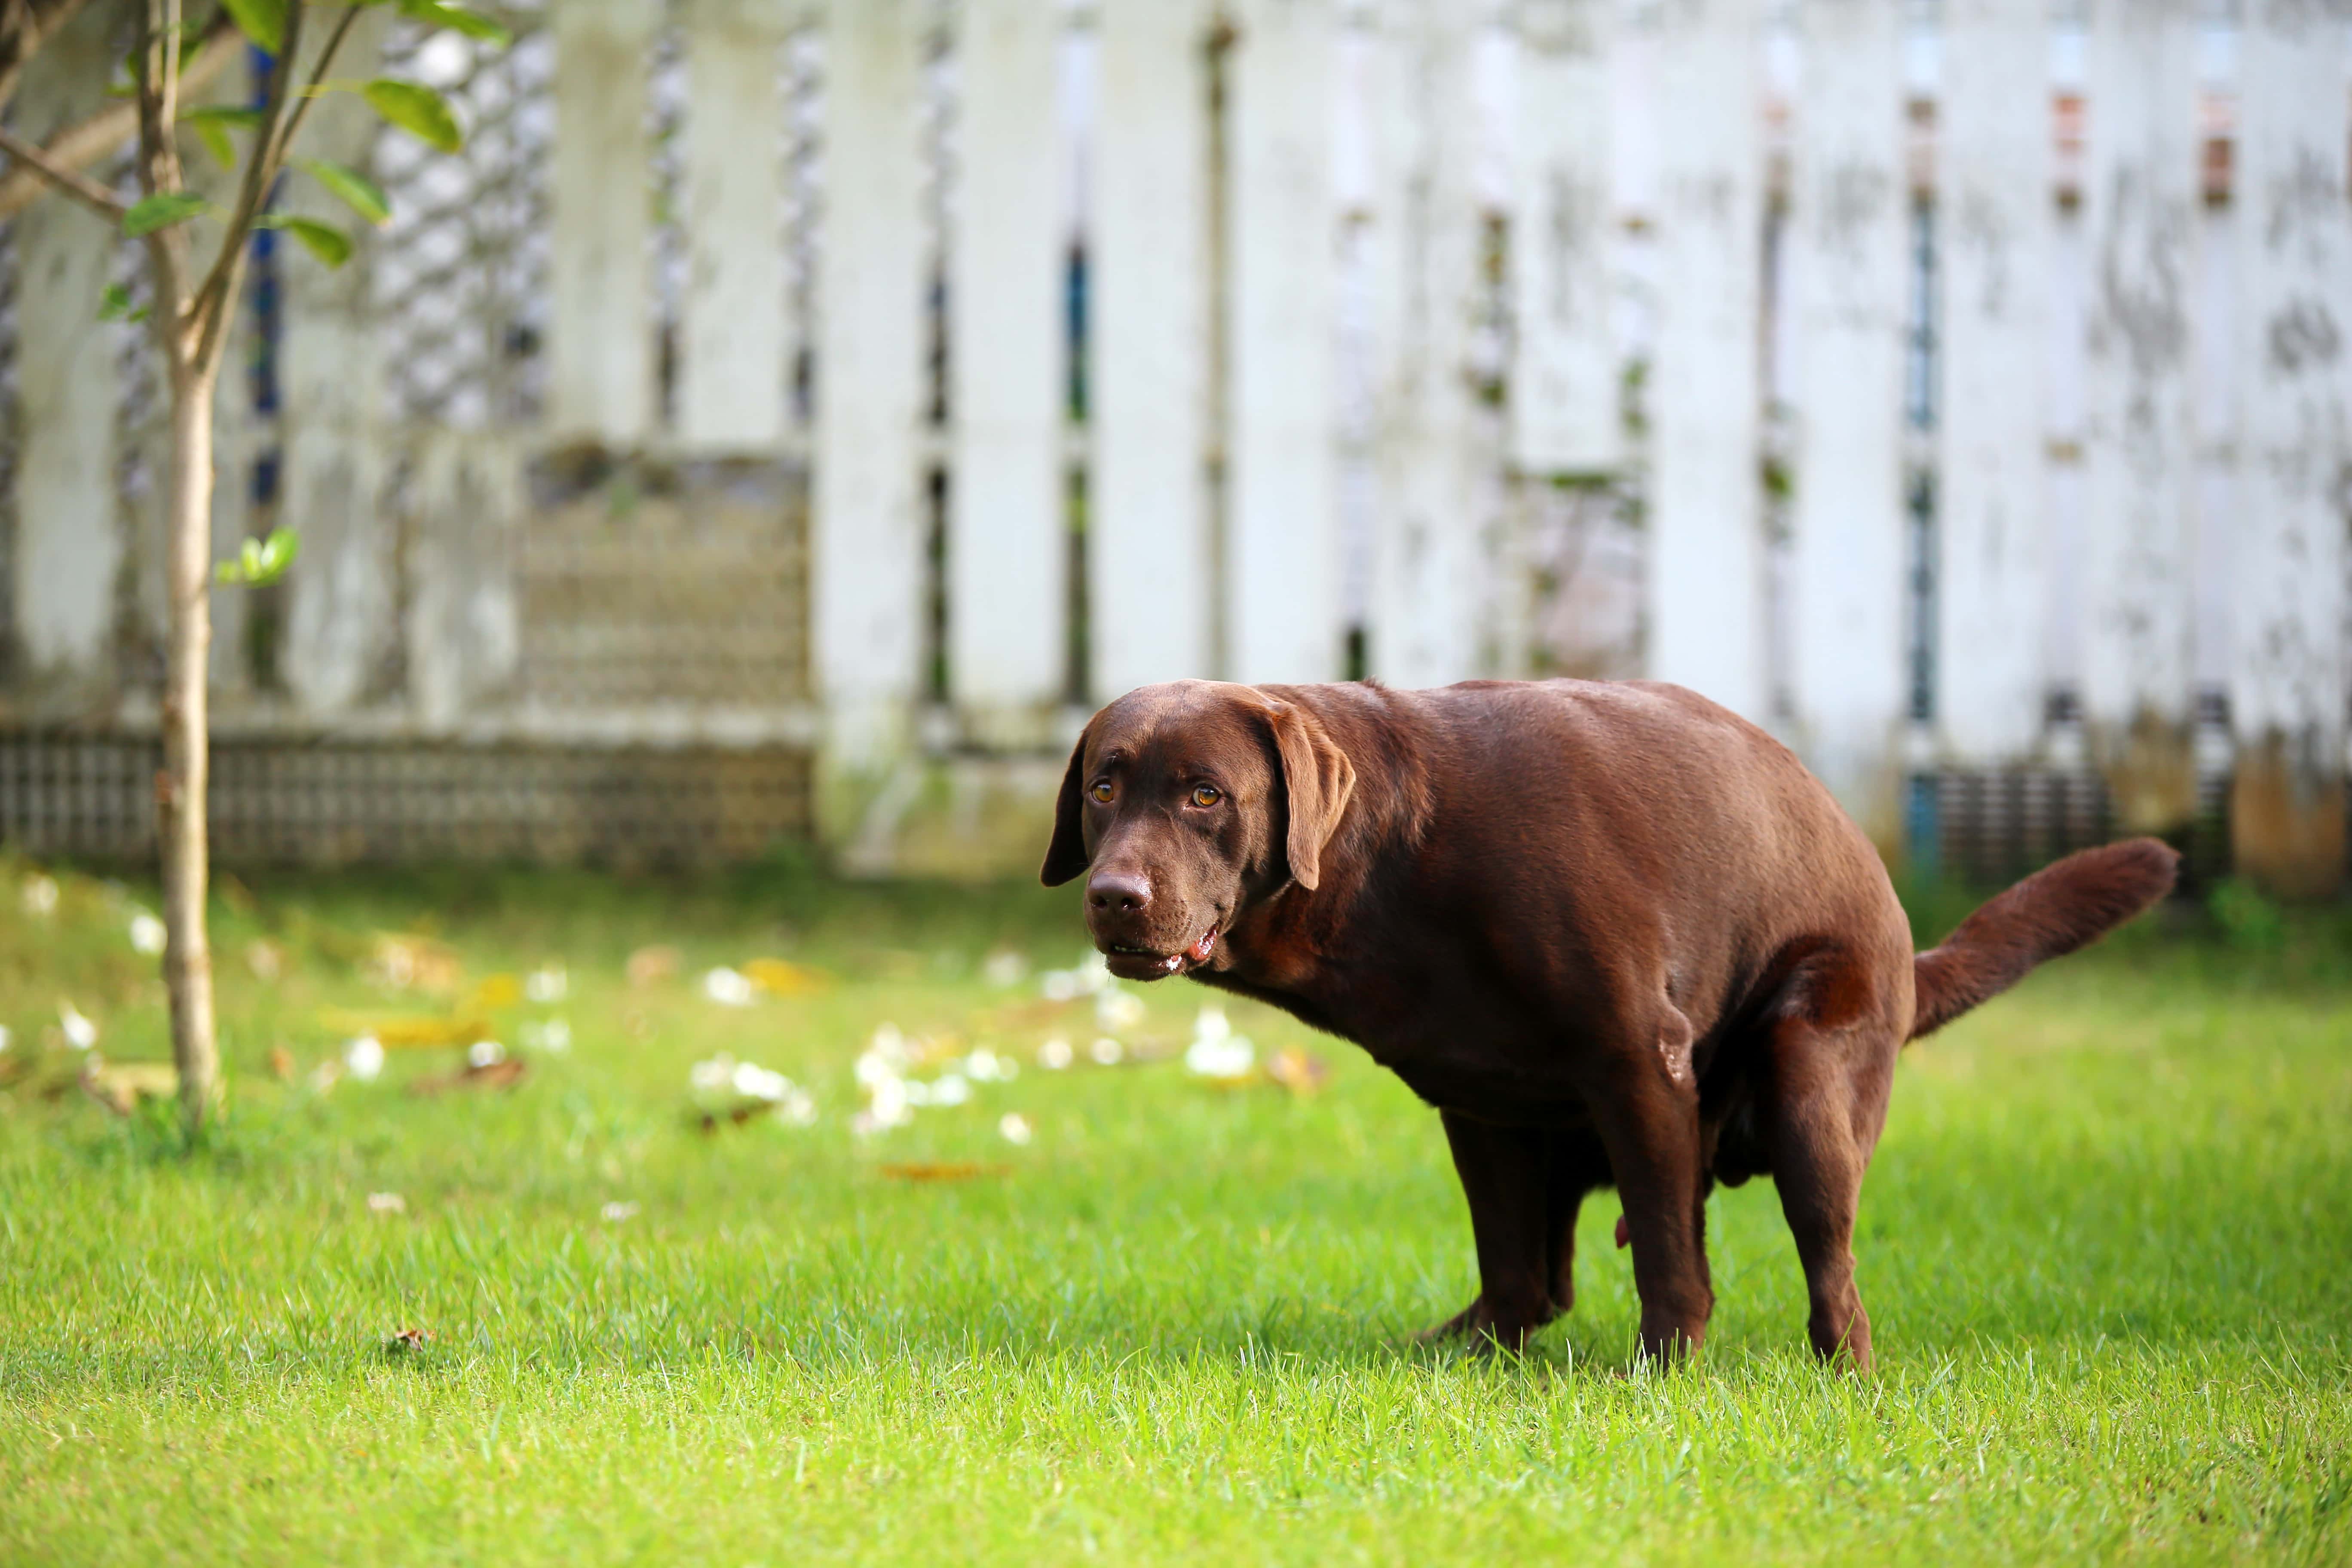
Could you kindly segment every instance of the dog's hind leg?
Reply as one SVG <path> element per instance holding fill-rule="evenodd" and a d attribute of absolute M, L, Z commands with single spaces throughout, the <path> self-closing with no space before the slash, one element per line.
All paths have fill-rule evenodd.
<path fill-rule="evenodd" d="M 1713 1302 L 1704 1237 L 1706 1183 L 1698 1091 L 1690 1068 L 1691 1025 L 1681 1012 L 1667 1002 L 1599 1058 L 1584 1092 L 1623 1203 L 1641 1310 L 1641 1349 L 1644 1356 L 1670 1362 L 1701 1346 Z"/>
<path fill-rule="evenodd" d="M 1425 1342 L 1467 1333 L 1484 1336 L 1507 1351 L 1522 1349 L 1528 1337 L 1556 1315 L 1546 1269 L 1549 1246 L 1545 1133 L 1536 1129 L 1502 1127 L 1448 1111 L 1440 1113 L 1470 1211 L 1480 1278 L 1479 1296 L 1458 1315 L 1418 1336 Z"/>
<path fill-rule="evenodd" d="M 1575 1233 L 1582 1201 L 1588 1193 L 1611 1182 L 1607 1158 L 1596 1135 L 1588 1130 L 1552 1131 L 1546 1138 L 1547 1237 L 1546 1279 L 1554 1312 L 1562 1316 L 1571 1310 L 1574 1299 L 1573 1269 Z"/>
<path fill-rule="evenodd" d="M 1771 1041 L 1772 1099 L 1768 1131 L 1773 1176 L 1806 1278 L 1809 1300 L 1808 1334 L 1817 1356 L 1867 1373 L 1873 1363 L 1870 1324 L 1855 1287 L 1852 1239 L 1863 1179 L 1885 1115 L 1896 1042 L 1872 1042 L 1856 1033 L 1826 1031 L 1801 1017 L 1780 1023 Z"/>

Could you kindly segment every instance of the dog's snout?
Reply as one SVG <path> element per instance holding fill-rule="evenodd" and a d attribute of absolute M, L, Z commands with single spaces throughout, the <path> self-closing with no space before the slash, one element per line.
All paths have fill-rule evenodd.
<path fill-rule="evenodd" d="M 1138 872 L 1103 871 L 1094 876 L 1088 883 L 1087 900 L 1090 909 L 1098 912 L 1130 914 L 1144 911 L 1151 903 L 1152 890 L 1149 880 Z"/>

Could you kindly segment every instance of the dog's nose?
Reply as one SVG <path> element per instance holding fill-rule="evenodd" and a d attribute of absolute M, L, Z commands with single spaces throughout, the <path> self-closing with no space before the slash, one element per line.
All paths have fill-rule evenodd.
<path fill-rule="evenodd" d="M 1087 890 L 1088 906 L 1095 910 L 1108 913 L 1136 913 L 1148 908 L 1152 897 L 1150 882 L 1139 874 L 1120 872 L 1103 872 L 1090 879 Z"/>

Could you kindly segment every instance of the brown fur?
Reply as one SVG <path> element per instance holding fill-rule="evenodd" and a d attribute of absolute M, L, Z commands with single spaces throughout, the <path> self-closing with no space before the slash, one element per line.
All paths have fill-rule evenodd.
<path fill-rule="evenodd" d="M 1704 1198 L 1712 1184 L 1773 1174 L 1807 1277 L 1815 1350 L 1869 1366 L 1869 1324 L 1853 1284 L 1851 1226 L 1901 1046 L 2147 906 L 2170 884 L 2172 852 L 2147 840 L 2076 856 L 2018 885 L 1915 963 L 1906 918 L 1873 847 L 1794 756 L 1761 731 L 1685 689 L 1654 684 L 1563 681 L 1394 691 L 1371 685 L 1254 688 L 1197 681 L 1142 689 L 1096 714 L 1069 762 L 1043 873 L 1049 886 L 1087 874 L 1087 924 L 1115 973 L 1144 981 L 1176 973 L 1275 1005 L 1360 1045 L 1439 1110 L 1471 1210 L 1480 1295 L 1434 1333 L 1474 1332 L 1511 1347 L 1571 1304 L 1573 1226 L 1585 1193 L 1614 1184 L 1632 1247 L 1644 1352 L 1668 1357 L 1699 1344 L 1713 1301 L 1704 1241 Z"/>

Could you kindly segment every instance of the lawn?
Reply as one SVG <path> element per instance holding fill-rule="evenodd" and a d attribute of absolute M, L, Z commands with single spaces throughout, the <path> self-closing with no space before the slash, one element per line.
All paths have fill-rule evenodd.
<path fill-rule="evenodd" d="M 117 1114 L 80 1086 L 70 1018 L 87 1019 L 117 1093 L 165 1052 L 160 987 L 131 936 L 152 889 L 0 861 L 0 1561 L 59 1562 L 1453 1561 L 1475 1554 L 1674 1563 L 2352 1559 L 2352 944 L 2337 920 L 2276 921 L 2242 899 L 2221 912 L 2170 910 L 1907 1052 L 1857 1241 L 1881 1369 L 1868 1383 L 1817 1370 L 1803 1349 L 1803 1286 L 1768 1182 L 1711 1200 L 1717 1313 L 1697 1364 L 1659 1375 L 1633 1364 L 1635 1308 L 1608 1196 L 1586 1209 L 1577 1311 L 1517 1359 L 1405 1344 L 1473 1291 L 1468 1229 L 1434 1116 L 1350 1048 L 1251 1007 L 1230 1015 L 1261 1060 L 1288 1047 L 1292 1083 L 1213 1081 L 1181 1060 L 1208 993 L 1179 984 L 1055 1002 L 1082 948 L 1074 900 L 1058 893 L 836 887 L 785 868 L 696 884 L 517 872 L 225 884 L 215 922 L 231 1104 L 216 1137 L 187 1153 L 159 1107 Z M 886 1021 L 907 1037 L 917 1099 L 961 1061 L 969 1097 L 876 1130 L 854 1066 Z M 694 1066 L 723 1055 L 786 1076 L 746 1118 Z M 486 1033 L 512 1061 L 463 1080 L 464 1041 Z M 364 1032 L 393 1047 L 372 1081 L 344 1064 Z"/>

